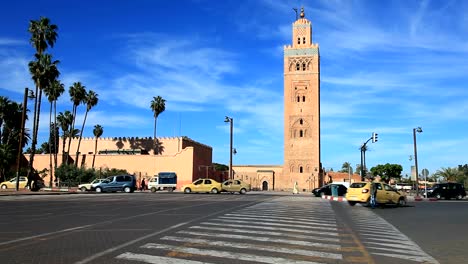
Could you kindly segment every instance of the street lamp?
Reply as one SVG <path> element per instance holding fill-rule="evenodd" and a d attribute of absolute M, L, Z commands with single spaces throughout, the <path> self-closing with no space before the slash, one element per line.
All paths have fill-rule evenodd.
<path fill-rule="evenodd" d="M 224 122 L 228 123 L 229 121 L 230 125 L 230 149 L 229 154 L 230 152 L 229 171 L 229 179 L 233 179 L 232 170 L 232 164 L 233 146 L 233 118 L 226 116 Z"/>
<path fill-rule="evenodd" d="M 423 131 L 421 127 L 416 127 L 418 128 L 413 128 L 414 149 L 415 170 L 416 191 L 416 197 L 420 196 L 419 195 L 419 188 L 418 173 L 418 169 L 417 152 L 416 136 L 416 132 L 418 133 L 422 133 Z"/>

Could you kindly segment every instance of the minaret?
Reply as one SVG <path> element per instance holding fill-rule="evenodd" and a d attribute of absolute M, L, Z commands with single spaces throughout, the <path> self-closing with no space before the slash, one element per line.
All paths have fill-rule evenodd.
<path fill-rule="evenodd" d="M 292 25 L 292 45 L 284 46 L 284 157 L 283 180 L 286 185 L 292 187 L 296 181 L 301 192 L 304 188 L 308 191 L 313 188 L 318 187 L 321 163 L 320 156 L 320 63 L 319 48 L 318 44 L 312 43 L 312 25 L 310 21 L 305 18 L 304 8 L 301 8 L 300 16 Z"/>

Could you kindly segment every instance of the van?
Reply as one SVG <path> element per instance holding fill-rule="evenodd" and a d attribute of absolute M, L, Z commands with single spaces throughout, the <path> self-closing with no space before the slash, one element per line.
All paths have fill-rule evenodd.
<path fill-rule="evenodd" d="M 431 188 L 427 190 L 427 196 L 430 197 L 434 197 L 438 199 L 442 199 L 443 198 L 448 199 L 455 198 L 458 200 L 462 199 L 466 196 L 466 192 L 464 187 L 463 184 L 457 183 L 437 183 Z"/>
<path fill-rule="evenodd" d="M 97 185 L 95 187 L 95 191 L 98 192 L 113 192 L 122 191 L 128 193 L 134 192 L 136 189 L 136 180 L 134 176 L 132 175 L 117 175 L 115 176 L 111 176 L 107 178 L 103 181 Z"/>

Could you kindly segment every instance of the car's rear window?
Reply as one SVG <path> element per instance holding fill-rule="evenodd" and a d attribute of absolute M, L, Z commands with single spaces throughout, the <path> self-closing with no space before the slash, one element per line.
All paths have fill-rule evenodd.
<path fill-rule="evenodd" d="M 362 188 L 368 183 L 352 183 L 350 186 L 350 188 Z"/>

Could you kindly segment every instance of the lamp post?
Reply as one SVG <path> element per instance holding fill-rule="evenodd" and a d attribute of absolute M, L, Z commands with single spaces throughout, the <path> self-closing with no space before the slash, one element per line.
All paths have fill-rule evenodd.
<path fill-rule="evenodd" d="M 230 152 L 229 171 L 229 179 L 233 179 L 232 170 L 232 164 L 233 146 L 233 118 L 226 116 L 224 122 L 228 123 L 229 121 L 230 125 Z"/>
<path fill-rule="evenodd" d="M 419 195 L 419 188 L 418 173 L 418 169 L 417 152 L 416 136 L 416 132 L 418 133 L 422 133 L 423 131 L 421 127 L 416 127 L 418 128 L 413 128 L 413 132 L 414 148 L 414 152 L 415 168 L 415 172 L 416 190 L 416 197 L 420 196 Z"/>

